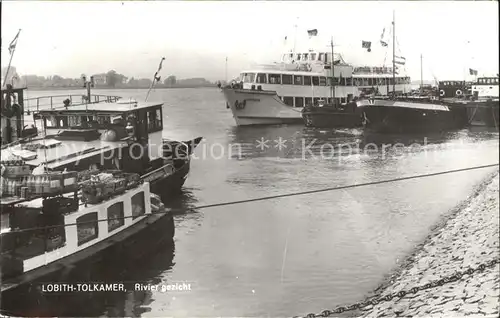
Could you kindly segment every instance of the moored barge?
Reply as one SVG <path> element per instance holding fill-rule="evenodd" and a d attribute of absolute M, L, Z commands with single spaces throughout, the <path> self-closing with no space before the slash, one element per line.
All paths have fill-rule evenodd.
<path fill-rule="evenodd" d="M 443 104 L 448 106 L 451 109 L 465 109 L 468 117 L 467 126 L 480 126 L 493 127 L 498 130 L 499 122 L 499 92 L 498 94 L 499 81 L 499 77 L 479 77 L 475 82 L 467 83 L 463 81 L 439 81 L 439 98 Z"/>
<path fill-rule="evenodd" d="M 467 124 L 467 114 L 465 108 L 451 108 L 431 99 L 423 99 L 404 98 L 374 98 L 358 101 L 357 104 L 360 108 L 362 112 L 364 128 L 370 131 L 385 133 L 414 133 L 439 132 L 464 128 Z"/>
<path fill-rule="evenodd" d="M 353 128 L 362 127 L 362 120 L 361 113 L 355 102 L 351 102 L 344 104 L 325 104 L 323 100 L 320 100 L 317 105 L 313 106 L 305 107 L 302 112 L 303 119 L 306 127 L 325 128 Z"/>
<path fill-rule="evenodd" d="M 107 253 L 131 240 L 138 244 L 137 238 L 146 237 L 142 244 L 152 244 L 151 238 L 143 233 L 157 233 L 157 229 L 161 229 L 162 235 L 154 238 L 155 242 L 165 238 L 171 241 L 175 232 L 173 219 L 157 195 L 151 193 L 149 183 L 142 181 L 138 175 L 116 172 L 95 171 L 87 176 L 73 172 L 50 172 L 31 174 L 24 164 L 3 162 L 9 169 L 3 169 L 3 191 L 1 202 L 1 261 L 2 295 L 19 287 L 42 279 L 98 256 L 103 253 Z M 134 250 L 130 250 L 126 253 L 135 254 Z M 12 167 L 18 167 L 13 172 Z"/>
<path fill-rule="evenodd" d="M 366 130 L 382 133 L 418 133 L 439 132 L 464 128 L 467 124 L 468 117 L 466 109 L 462 107 L 451 107 L 445 104 L 436 97 L 432 96 L 416 96 L 410 97 L 403 94 L 399 94 L 393 85 L 392 93 L 385 96 L 372 96 L 368 98 L 364 98 L 357 101 L 357 106 L 361 109 L 363 116 L 363 124 Z M 395 76 L 396 64 L 402 64 L 397 59 L 395 52 L 396 35 L 395 34 L 395 20 L 393 16 L 392 29 L 392 44 L 393 50 L 392 54 L 393 72 L 393 76 Z"/>

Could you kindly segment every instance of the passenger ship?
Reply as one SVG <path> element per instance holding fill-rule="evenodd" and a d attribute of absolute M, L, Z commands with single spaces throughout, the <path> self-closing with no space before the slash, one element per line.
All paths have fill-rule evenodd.
<path fill-rule="evenodd" d="M 222 88 L 226 101 L 226 107 L 231 109 L 234 118 L 238 126 L 248 125 L 302 123 L 302 109 L 307 106 L 316 105 L 320 99 L 329 103 L 346 103 L 363 93 L 367 94 L 376 92 L 385 96 L 393 86 L 399 92 L 409 92 L 411 88 L 409 77 L 400 75 L 392 76 L 393 71 L 392 67 L 373 67 L 367 66 L 355 67 L 346 63 L 341 55 L 315 49 L 311 49 L 297 53 L 286 53 L 282 55 L 281 62 L 270 65 L 261 65 L 253 69 L 241 72 L 239 78 L 230 85 Z M 332 75 L 332 63 L 334 66 Z"/>

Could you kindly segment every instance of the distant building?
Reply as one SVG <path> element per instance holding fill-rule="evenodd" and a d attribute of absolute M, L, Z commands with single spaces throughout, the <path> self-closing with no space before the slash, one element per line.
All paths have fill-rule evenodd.
<path fill-rule="evenodd" d="M 105 86 L 107 83 L 107 78 L 106 73 L 99 73 L 101 74 L 96 74 L 92 75 L 94 80 L 94 84 L 97 86 Z M 89 79 L 86 80 L 90 80 L 90 77 Z"/>

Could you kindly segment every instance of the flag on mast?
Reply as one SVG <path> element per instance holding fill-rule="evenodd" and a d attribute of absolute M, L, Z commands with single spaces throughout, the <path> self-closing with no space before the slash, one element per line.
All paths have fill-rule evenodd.
<path fill-rule="evenodd" d="M 364 41 L 363 39 L 362 44 L 362 48 L 367 49 L 368 52 L 371 52 L 371 41 Z"/>
<path fill-rule="evenodd" d="M 165 59 L 165 57 L 162 57 L 162 58 L 159 65 L 158 69 L 154 76 L 154 78 L 158 83 L 161 79 L 161 76 L 158 76 L 158 74 L 161 70 L 162 68 L 162 64 Z"/>
<path fill-rule="evenodd" d="M 317 36 L 318 32 L 318 30 L 316 29 L 311 29 L 313 30 L 308 30 L 307 32 L 309 37 L 316 36 Z"/>
<path fill-rule="evenodd" d="M 384 28 L 381 35 L 380 39 L 380 43 L 383 47 L 387 47 L 388 45 L 388 43 L 384 41 L 385 29 L 386 28 Z"/>
<path fill-rule="evenodd" d="M 8 50 L 9 50 L 9 54 L 12 55 L 14 50 L 15 50 L 17 43 L 18 39 L 21 29 L 19 29 L 19 30 L 15 37 L 9 45 Z"/>
<path fill-rule="evenodd" d="M 395 56 L 394 57 L 394 63 L 402 65 L 405 65 L 406 61 L 406 58 L 405 57 Z"/>
<path fill-rule="evenodd" d="M 469 68 L 469 73 L 470 75 L 474 75 L 477 76 L 478 75 L 478 71 L 471 68 Z"/>

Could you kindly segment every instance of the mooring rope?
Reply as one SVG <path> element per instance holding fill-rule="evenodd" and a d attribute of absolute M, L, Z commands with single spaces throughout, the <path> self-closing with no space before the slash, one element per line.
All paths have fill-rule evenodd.
<path fill-rule="evenodd" d="M 281 198 L 303 195 L 313 194 L 338 190 L 342 190 L 363 187 L 402 181 L 436 176 L 461 172 L 489 168 L 499 166 L 499 162 L 495 164 L 491 164 L 444 171 L 426 174 L 417 175 L 398 178 L 350 185 L 303 191 L 260 197 L 255 198 L 210 204 L 193 207 L 189 207 L 182 209 L 169 209 L 164 212 L 153 212 L 150 214 L 166 214 L 181 210 L 182 212 L 234 205 L 254 202 L 271 200 Z M 15 233 L 24 232 L 54 228 L 87 224 L 94 224 L 98 222 L 105 222 L 110 220 L 108 217 L 103 219 L 74 223 L 64 224 L 49 226 L 28 228 L 10 231 L 10 233 Z M 116 220 L 132 218 L 138 216 L 126 216 L 122 217 L 112 218 Z"/>

